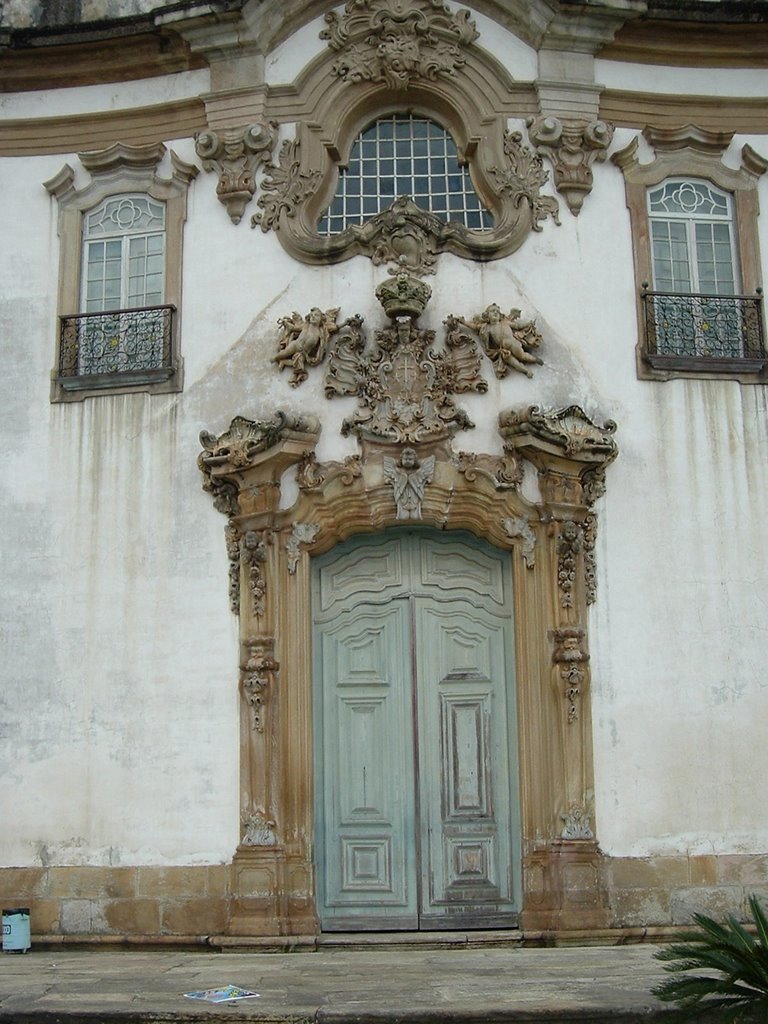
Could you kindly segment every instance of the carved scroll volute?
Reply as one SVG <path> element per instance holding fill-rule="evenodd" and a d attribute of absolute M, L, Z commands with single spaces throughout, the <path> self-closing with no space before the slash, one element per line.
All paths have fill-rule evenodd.
<path fill-rule="evenodd" d="M 307 452 L 315 447 L 320 431 L 319 421 L 313 417 L 299 417 L 279 412 L 269 421 L 252 421 L 239 416 L 233 419 L 228 430 L 218 436 L 204 431 L 199 438 L 203 447 L 197 463 L 204 477 L 203 488 L 213 494 L 216 507 L 229 516 L 261 516 L 258 526 L 271 527 L 273 518 L 279 507 L 281 477 L 289 467 L 300 462 Z"/>

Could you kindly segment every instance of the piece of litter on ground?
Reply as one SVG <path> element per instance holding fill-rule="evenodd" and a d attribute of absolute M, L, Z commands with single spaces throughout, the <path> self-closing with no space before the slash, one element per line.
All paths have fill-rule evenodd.
<path fill-rule="evenodd" d="M 231 984 L 219 988 L 195 991 L 184 993 L 185 998 L 207 1001 L 213 1003 L 218 1003 L 249 998 L 258 998 L 260 994 Z"/>

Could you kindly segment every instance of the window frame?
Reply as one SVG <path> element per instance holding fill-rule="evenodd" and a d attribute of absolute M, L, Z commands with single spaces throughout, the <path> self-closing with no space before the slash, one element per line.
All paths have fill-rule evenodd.
<path fill-rule="evenodd" d="M 725 165 L 721 158 L 733 138 L 732 133 L 713 133 L 691 125 L 679 130 L 646 128 L 642 134 L 655 151 L 655 159 L 647 164 L 638 161 L 639 138 L 611 157 L 624 173 L 627 206 L 630 214 L 636 289 L 637 330 L 636 361 L 638 379 L 667 380 L 678 378 L 729 379 L 745 383 L 762 383 L 768 380 L 768 360 L 745 356 L 722 358 L 651 353 L 647 341 L 646 305 L 654 277 L 650 214 L 648 207 L 650 190 L 672 179 L 700 180 L 729 195 L 732 205 L 733 262 L 741 281 L 739 296 L 753 300 L 761 307 L 761 271 L 757 220 L 759 212 L 757 185 L 768 164 L 746 144 L 741 151 L 741 167 L 733 168 Z M 762 308 L 757 310 L 762 325 Z"/>
<path fill-rule="evenodd" d="M 81 164 L 90 173 L 91 181 L 84 188 L 75 188 L 75 171 L 68 165 L 43 185 L 58 203 L 59 264 L 58 309 L 54 366 L 51 373 L 51 402 L 79 401 L 97 395 L 148 392 L 154 394 L 181 391 L 183 386 L 183 362 L 180 350 L 182 279 L 182 245 L 188 187 L 198 172 L 195 166 L 187 164 L 170 151 L 170 177 L 159 177 L 158 169 L 167 152 L 163 144 L 134 146 L 118 143 L 104 150 L 78 154 Z M 85 314 L 84 273 L 86 243 L 85 218 L 107 199 L 129 194 L 140 194 L 162 203 L 165 209 L 164 282 L 163 303 L 152 309 L 170 309 L 170 346 L 166 365 L 141 371 L 117 371 L 108 373 L 66 376 L 62 374 L 62 337 L 65 321 Z"/>

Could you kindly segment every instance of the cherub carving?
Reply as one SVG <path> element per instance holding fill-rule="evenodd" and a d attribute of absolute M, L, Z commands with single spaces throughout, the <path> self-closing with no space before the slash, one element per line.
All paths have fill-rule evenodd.
<path fill-rule="evenodd" d="M 399 466 L 391 456 L 384 456 L 383 462 L 385 479 L 392 485 L 397 511 L 397 519 L 422 519 L 422 501 L 426 485 L 433 480 L 435 461 L 434 455 L 427 457 L 420 463 L 413 448 L 408 447 L 402 450 Z"/>
<path fill-rule="evenodd" d="M 296 311 L 289 317 L 282 317 L 277 321 L 282 333 L 278 341 L 278 351 L 271 361 L 277 364 L 279 369 L 290 367 L 293 373 L 289 382 L 292 387 L 296 387 L 307 378 L 306 366 L 317 366 L 323 360 L 330 337 L 340 329 L 336 321 L 339 310 L 339 306 L 324 312 L 315 306 L 304 318 Z"/>
<path fill-rule="evenodd" d="M 535 326 L 535 321 L 525 321 L 520 319 L 520 309 L 513 309 L 505 315 L 496 303 L 488 306 L 486 310 L 471 322 L 459 319 L 479 336 L 484 351 L 493 364 L 495 373 L 498 378 L 505 378 L 510 368 L 522 373 L 531 379 L 533 375 L 529 368 L 530 364 L 542 364 L 542 360 L 529 350 L 539 348 L 542 339 Z"/>

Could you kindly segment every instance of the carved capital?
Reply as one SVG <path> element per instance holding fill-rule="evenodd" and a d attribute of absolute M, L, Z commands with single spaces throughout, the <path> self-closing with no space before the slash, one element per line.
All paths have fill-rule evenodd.
<path fill-rule="evenodd" d="M 218 174 L 217 195 L 226 208 L 231 220 L 236 224 L 240 222 L 245 208 L 256 191 L 256 171 L 269 162 L 276 139 L 277 122 L 251 124 L 244 129 L 228 131 L 220 135 L 210 129 L 197 134 L 195 148 L 205 170 Z"/>
<path fill-rule="evenodd" d="M 617 457 L 618 450 L 613 437 L 617 424 L 609 420 L 600 428 L 577 406 L 547 413 L 535 405 L 523 410 L 502 412 L 499 417 L 499 431 L 505 442 L 505 446 L 522 454 L 538 468 L 542 498 L 555 518 L 564 519 L 574 516 L 580 520 L 603 491 L 605 467 Z"/>
<path fill-rule="evenodd" d="M 555 187 L 564 197 L 573 215 L 577 216 L 586 197 L 591 192 L 593 181 L 592 166 L 595 161 L 604 162 L 614 133 L 614 127 L 605 121 L 597 120 L 589 122 L 565 120 L 552 116 L 529 118 L 527 122 L 529 138 L 536 148 L 536 152 L 547 157 L 553 165 Z"/>
<path fill-rule="evenodd" d="M 201 432 L 200 439 L 203 449 L 198 458 L 198 465 L 203 477 L 203 489 L 213 494 L 216 507 L 228 515 L 276 511 L 279 499 L 279 481 L 283 471 L 300 460 L 303 454 L 316 443 L 320 428 L 319 421 L 312 417 L 302 417 L 277 412 L 270 421 L 252 421 L 242 417 L 235 417 L 226 431 L 218 436 L 206 431 Z"/>
<path fill-rule="evenodd" d="M 468 10 L 453 12 L 439 0 L 347 0 L 343 16 L 331 11 L 325 17 L 328 27 L 319 34 L 338 55 L 332 69 L 334 74 L 348 83 L 367 82 L 382 83 L 393 89 L 404 91 L 412 81 L 422 78 L 430 80 L 445 76 L 453 77 L 466 61 L 462 50 L 479 37 Z"/>

